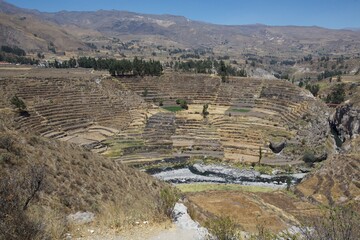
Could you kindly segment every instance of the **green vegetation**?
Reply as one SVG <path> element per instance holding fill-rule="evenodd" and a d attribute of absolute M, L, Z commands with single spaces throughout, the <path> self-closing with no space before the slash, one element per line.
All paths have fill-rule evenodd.
<path fill-rule="evenodd" d="M 25 102 L 23 100 L 16 96 L 13 96 L 10 101 L 12 105 L 18 109 L 18 110 L 22 112 L 23 111 L 25 111 L 27 107 L 26 106 Z"/>
<path fill-rule="evenodd" d="M 309 151 L 305 151 L 304 155 L 303 156 L 303 160 L 305 163 L 312 164 L 315 162 L 316 158 L 313 152 Z"/>
<path fill-rule="evenodd" d="M 199 73 L 209 74 L 213 73 L 214 68 L 215 69 L 217 70 L 219 75 L 223 74 L 227 74 L 231 76 L 235 76 L 246 77 L 247 75 L 245 69 L 238 69 L 234 67 L 230 66 L 226 66 L 224 62 L 222 61 L 212 60 L 214 61 L 207 59 L 209 60 L 192 60 L 180 62 L 170 63 L 170 64 L 174 69 L 176 71 L 192 72 Z"/>
<path fill-rule="evenodd" d="M 165 187 L 160 190 L 160 205 L 163 207 L 161 208 L 168 217 L 171 217 L 173 209 L 175 205 L 179 198 L 179 195 L 176 189 L 172 187 Z"/>
<path fill-rule="evenodd" d="M 305 88 L 308 90 L 316 97 L 320 89 L 320 88 L 319 84 L 313 85 L 307 84 Z"/>
<path fill-rule="evenodd" d="M 53 61 L 55 62 L 49 62 L 49 67 L 54 68 L 75 68 L 77 65 L 77 60 L 75 58 L 71 58 L 68 60 L 62 61 L 62 62 L 55 60 Z"/>
<path fill-rule="evenodd" d="M 148 93 L 148 89 L 146 88 L 145 88 L 142 94 L 143 97 L 147 97 Z"/>
<path fill-rule="evenodd" d="M 261 164 L 261 160 L 263 155 L 262 154 L 262 149 L 260 145 L 259 150 L 259 159 L 258 163 L 259 167 Z"/>
<path fill-rule="evenodd" d="M 132 61 L 123 59 L 122 60 L 110 59 L 85 57 L 81 57 L 77 59 L 72 58 L 67 61 L 60 62 L 56 60 L 53 62 L 49 63 L 49 67 L 62 68 L 73 68 L 77 67 L 88 68 L 92 68 L 96 70 L 108 70 L 112 76 L 121 76 L 125 75 L 140 76 L 161 76 L 163 69 L 161 63 L 158 61 L 151 60 L 147 61 L 140 59 L 136 57 Z"/>
<path fill-rule="evenodd" d="M 342 71 L 338 70 L 328 71 L 330 70 L 325 70 L 325 71 L 317 76 L 317 79 L 320 80 L 331 77 L 337 76 L 342 74 Z"/>
<path fill-rule="evenodd" d="M 233 221 L 230 217 L 226 217 L 222 216 L 220 217 L 216 217 L 218 218 L 208 220 L 205 224 L 205 226 L 208 230 L 210 234 L 218 240 L 229 240 L 240 239 L 239 228 L 234 220 Z"/>
<path fill-rule="evenodd" d="M 176 102 L 176 104 L 181 105 L 179 106 L 183 109 L 187 109 L 186 110 L 188 109 L 187 101 L 182 99 L 177 99 Z"/>
<path fill-rule="evenodd" d="M 247 186 L 236 184 L 216 184 L 194 183 L 192 184 L 179 184 L 175 186 L 182 192 L 185 193 L 197 192 L 214 191 L 237 191 L 256 192 L 271 192 L 275 190 L 267 187 L 255 186 Z"/>
<path fill-rule="evenodd" d="M 224 62 L 224 61 L 221 60 L 220 63 L 220 65 L 218 69 L 218 74 L 221 78 L 222 80 L 222 82 L 226 82 L 229 74 L 228 73 L 228 69 Z"/>
<path fill-rule="evenodd" d="M 204 104 L 203 107 L 202 113 L 205 118 L 208 114 L 209 116 L 208 108 L 208 104 Z"/>
<path fill-rule="evenodd" d="M 174 112 L 185 110 L 180 106 L 163 106 L 162 108 L 169 111 Z"/>
<path fill-rule="evenodd" d="M 342 103 L 345 99 L 345 84 L 337 84 L 335 88 L 333 89 L 331 93 L 327 95 L 326 100 L 325 100 L 327 103 L 338 104 Z"/>
<path fill-rule="evenodd" d="M 18 56 L 26 56 L 26 52 L 22 49 L 15 46 L 16 47 L 2 46 L 1 47 L 1 51 L 8 53 L 11 53 Z"/>
<path fill-rule="evenodd" d="M 2 46 L 1 50 L 0 51 L 0 61 L 4 61 L 9 63 L 20 64 L 38 64 L 39 62 L 39 60 L 37 60 L 30 58 L 25 57 L 25 52 L 22 51 L 25 51 L 19 48 L 13 48 L 5 46 Z"/>
<path fill-rule="evenodd" d="M 237 112 L 246 113 L 251 111 L 251 109 L 231 109 L 232 112 Z"/>

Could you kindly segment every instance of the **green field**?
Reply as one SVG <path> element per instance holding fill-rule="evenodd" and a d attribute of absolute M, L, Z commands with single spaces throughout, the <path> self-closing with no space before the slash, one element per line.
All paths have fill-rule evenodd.
<path fill-rule="evenodd" d="M 237 112 L 246 113 L 251 111 L 251 109 L 231 109 L 232 112 Z"/>
<path fill-rule="evenodd" d="M 238 191 L 257 192 L 271 192 L 276 190 L 268 187 L 254 186 L 245 186 L 237 184 L 210 184 L 200 183 L 198 184 L 179 184 L 175 186 L 182 192 L 185 193 L 197 192 L 212 191 Z"/>
<path fill-rule="evenodd" d="M 166 106 L 162 107 L 163 109 L 173 112 L 175 112 L 183 110 L 184 109 L 180 106 Z"/>

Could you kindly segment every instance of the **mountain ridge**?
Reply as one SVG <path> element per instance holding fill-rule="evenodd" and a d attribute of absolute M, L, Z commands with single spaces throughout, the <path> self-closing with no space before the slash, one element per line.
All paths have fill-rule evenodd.
<path fill-rule="evenodd" d="M 77 42 L 70 45 L 72 50 L 81 49 L 89 50 L 84 43 L 90 39 L 94 44 L 104 38 L 133 39 L 142 41 L 151 40 L 144 45 L 163 45 L 165 40 L 176 48 L 211 48 L 218 55 L 231 55 L 235 58 L 242 54 L 276 55 L 284 58 L 309 54 L 333 54 L 337 55 L 360 52 L 360 32 L 341 29 L 330 29 L 317 26 L 270 26 L 262 24 L 238 25 L 222 25 L 191 20 L 183 16 L 164 14 L 160 15 L 136 13 L 127 11 L 109 10 L 87 11 L 64 11 L 49 13 L 19 8 L 2 0 L 0 4 L 0 11 L 10 17 L 26 15 L 34 17 L 36 21 L 41 21 L 51 26 L 52 30 L 57 29 Z M 64 51 L 68 50 L 66 45 L 62 44 L 58 47 L 55 43 L 57 48 Z M 1 37 L 7 32 L 0 32 Z M 58 38 L 65 38 L 60 33 Z M 14 31 L 20 27 L 13 26 Z M 34 25 L 29 22 L 25 25 Z M 43 40 L 50 42 L 49 38 Z M 18 41 L 6 41 L 15 43 Z M 0 27 L 5 24 L 0 23 Z M 28 44 L 33 46 L 36 44 Z"/>

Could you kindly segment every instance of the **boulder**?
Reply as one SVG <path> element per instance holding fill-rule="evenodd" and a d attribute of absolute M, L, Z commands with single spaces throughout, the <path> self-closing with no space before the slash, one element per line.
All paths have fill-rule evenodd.
<path fill-rule="evenodd" d="M 286 147 L 287 143 L 288 142 L 284 141 L 280 143 L 278 143 L 270 142 L 269 147 L 274 153 L 279 153 Z"/>
<path fill-rule="evenodd" d="M 76 212 L 78 213 L 68 215 L 67 218 L 68 221 L 75 224 L 80 224 L 78 225 L 89 223 L 93 221 L 95 217 L 95 214 L 91 212 Z"/>

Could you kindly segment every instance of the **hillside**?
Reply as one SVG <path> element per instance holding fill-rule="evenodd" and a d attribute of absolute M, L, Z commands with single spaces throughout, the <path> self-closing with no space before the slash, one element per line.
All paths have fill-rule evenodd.
<path fill-rule="evenodd" d="M 160 194 L 165 185 L 144 173 L 127 167 L 122 164 L 92 153 L 76 145 L 40 137 L 31 133 L 27 134 L 17 131 L 13 124 L 14 112 L 6 109 L 0 109 L 0 147 L 1 181 L 0 185 L 1 203 L 1 227 L 0 239 L 62 239 L 65 233 L 70 233 L 74 235 L 86 234 L 70 220 L 70 214 L 81 213 L 85 212 L 94 214 L 95 218 L 90 220 L 99 228 L 105 228 L 122 229 L 139 221 L 160 222 L 166 219 L 167 210 L 166 203 Z M 32 201 L 22 209 L 27 199 Z M 36 195 L 31 198 L 33 190 Z"/>
<path fill-rule="evenodd" d="M 2 72 L 4 78 L 0 83 L 0 91 L 3 97 L 0 101 L 0 106 L 11 108 L 10 99 L 16 95 L 25 101 L 28 115 L 19 116 L 14 119 L 21 130 L 27 132 L 35 132 L 45 137 L 54 138 L 78 144 L 115 159 L 132 163 L 178 157 L 209 157 L 229 161 L 258 162 L 260 147 L 263 154 L 263 162 L 269 164 L 288 164 L 301 163 L 305 153 L 313 154 L 314 161 L 324 160 L 334 149 L 327 118 L 328 114 L 326 106 L 312 97 L 308 92 L 286 81 L 280 80 L 268 80 L 252 78 L 229 78 L 228 82 L 222 82 L 220 78 L 201 74 L 165 74 L 159 77 L 145 77 L 111 78 L 104 72 L 97 71 L 90 75 L 86 69 L 47 69 L 35 68 L 24 70 L 20 68 L 10 68 Z M 179 107 L 176 103 L 177 99 L 187 101 L 188 109 L 176 112 L 170 109 Z M 206 118 L 201 114 L 204 104 L 209 104 L 209 114 Z M 275 146 L 284 143 L 283 147 L 271 149 L 270 145 Z M 22 72 L 27 72 L 27 77 L 23 79 Z"/>
<path fill-rule="evenodd" d="M 21 45 L 26 49 L 33 49 L 44 50 L 44 46 L 38 43 L 40 39 L 32 39 L 30 35 L 37 34 L 43 41 L 52 41 L 59 50 L 65 50 L 63 43 L 67 42 L 71 38 L 66 50 L 76 50 L 84 42 L 93 43 L 99 49 L 103 46 L 111 45 L 114 50 L 135 41 L 136 48 L 150 47 L 154 51 L 158 51 L 159 47 L 171 50 L 191 48 L 196 49 L 209 49 L 219 56 L 227 55 L 238 59 L 241 55 L 252 54 L 259 56 L 273 55 L 283 58 L 291 58 L 295 56 L 303 56 L 309 54 L 331 54 L 340 55 L 360 52 L 360 32 L 348 30 L 334 30 L 315 27 L 304 27 L 292 26 L 276 27 L 260 25 L 226 26 L 194 21 L 179 16 L 142 14 L 120 11 L 107 11 L 101 10 L 94 12 L 72 12 L 64 11 L 56 13 L 46 13 L 21 9 L 2 1 L 0 5 L 5 19 L 0 22 L 4 30 L 1 34 L 3 39 L 8 43 Z M 10 31 L 15 33 L 14 39 L 5 39 L 6 34 Z M 42 23 L 44 32 L 38 32 L 34 27 Z M 14 21 L 14 18 L 29 17 L 24 21 Z M 50 25 L 54 34 L 45 35 Z M 24 23 L 29 27 L 24 31 Z M 6 23 L 12 19 L 13 24 Z"/>

